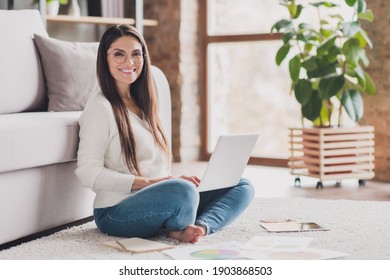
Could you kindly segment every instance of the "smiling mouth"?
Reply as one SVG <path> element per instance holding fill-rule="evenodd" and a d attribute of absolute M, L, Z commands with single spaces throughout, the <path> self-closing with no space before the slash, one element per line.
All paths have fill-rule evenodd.
<path fill-rule="evenodd" d="M 136 71 L 136 69 L 134 68 L 132 69 L 119 69 L 122 73 L 129 74 L 130 74 Z"/>

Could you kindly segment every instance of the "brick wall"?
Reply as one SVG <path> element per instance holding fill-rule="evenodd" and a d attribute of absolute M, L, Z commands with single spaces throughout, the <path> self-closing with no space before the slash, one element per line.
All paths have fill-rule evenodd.
<path fill-rule="evenodd" d="M 180 131 L 181 144 L 180 151 L 182 161 L 195 160 L 199 160 L 199 153 L 201 142 L 200 124 L 201 120 L 200 111 L 200 93 L 199 84 L 200 80 L 199 73 L 199 51 L 200 44 L 198 28 L 198 22 L 199 8 L 198 1 L 190 0 L 181 0 L 181 17 L 180 40 L 181 45 L 180 64 L 180 71 L 182 75 L 182 86 L 181 91 L 182 105 Z"/>
<path fill-rule="evenodd" d="M 173 156 L 176 161 L 180 161 L 180 134 L 181 112 L 181 90 L 182 84 L 179 66 L 180 60 L 180 44 L 179 40 L 180 24 L 180 0 L 161 0 L 157 1 L 151 0 L 144 0 L 144 18 L 158 19 L 159 25 L 155 27 L 144 27 L 144 36 L 149 48 L 150 53 L 153 64 L 160 68 L 166 75 L 171 89 L 172 109 L 172 136 Z"/>
<path fill-rule="evenodd" d="M 365 111 L 363 119 L 361 123 L 372 125 L 375 127 L 375 179 L 382 181 L 390 181 L 390 78 L 390 54 L 389 50 L 390 46 L 390 1 L 386 0 L 377 0 L 373 1 L 367 1 L 368 8 L 374 11 L 375 21 L 370 24 L 366 24 L 365 28 L 375 47 L 368 52 L 369 57 L 371 62 L 368 71 L 372 77 L 376 84 L 377 90 L 376 96 L 365 96 Z"/>
<path fill-rule="evenodd" d="M 171 89 L 172 105 L 172 137 L 173 155 L 175 161 L 194 160 L 198 159 L 200 141 L 199 128 L 200 124 L 198 62 L 198 24 L 197 20 L 198 10 L 198 1 L 188 0 L 145 0 L 144 13 L 145 18 L 158 19 L 159 25 L 155 27 L 145 27 L 144 32 L 144 36 L 149 48 L 153 64 L 159 67 L 166 75 Z"/>

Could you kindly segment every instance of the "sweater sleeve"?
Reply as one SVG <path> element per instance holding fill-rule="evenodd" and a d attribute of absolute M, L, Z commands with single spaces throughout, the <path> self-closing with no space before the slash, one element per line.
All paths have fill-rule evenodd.
<path fill-rule="evenodd" d="M 90 188 L 95 192 L 111 192 L 130 193 L 134 180 L 135 176 L 131 174 L 120 172 L 118 170 L 110 169 L 105 166 L 105 157 L 113 135 L 114 125 L 116 130 L 116 125 L 111 106 L 106 100 L 97 100 L 95 99 L 87 104 L 79 120 L 80 129 L 79 134 L 79 145 L 77 157 L 77 168 L 75 172 L 83 185 Z M 120 147 L 115 147 L 118 152 L 116 156 L 120 160 Z"/>

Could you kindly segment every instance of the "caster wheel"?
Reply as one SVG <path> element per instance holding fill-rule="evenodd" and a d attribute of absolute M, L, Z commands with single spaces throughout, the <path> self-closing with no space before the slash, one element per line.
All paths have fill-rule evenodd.
<path fill-rule="evenodd" d="M 296 187 L 300 187 L 301 185 L 301 181 L 299 177 L 297 177 L 296 179 L 295 177 L 294 186 Z"/>
<path fill-rule="evenodd" d="M 316 187 L 316 189 L 323 189 L 323 183 L 320 181 L 318 181 Z"/>
<path fill-rule="evenodd" d="M 341 187 L 341 181 L 337 181 L 335 185 L 335 187 Z"/>
<path fill-rule="evenodd" d="M 359 187 L 365 186 L 366 182 L 366 180 L 359 179 L 358 181 L 359 185 Z"/>

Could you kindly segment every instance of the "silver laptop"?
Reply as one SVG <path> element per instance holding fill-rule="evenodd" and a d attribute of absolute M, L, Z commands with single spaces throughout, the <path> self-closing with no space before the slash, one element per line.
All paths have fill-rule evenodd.
<path fill-rule="evenodd" d="M 237 185 L 241 177 L 256 143 L 259 135 L 257 134 L 233 134 L 231 135 L 224 135 L 220 136 L 214 151 L 211 156 L 198 188 L 200 192 L 230 187 Z"/>

